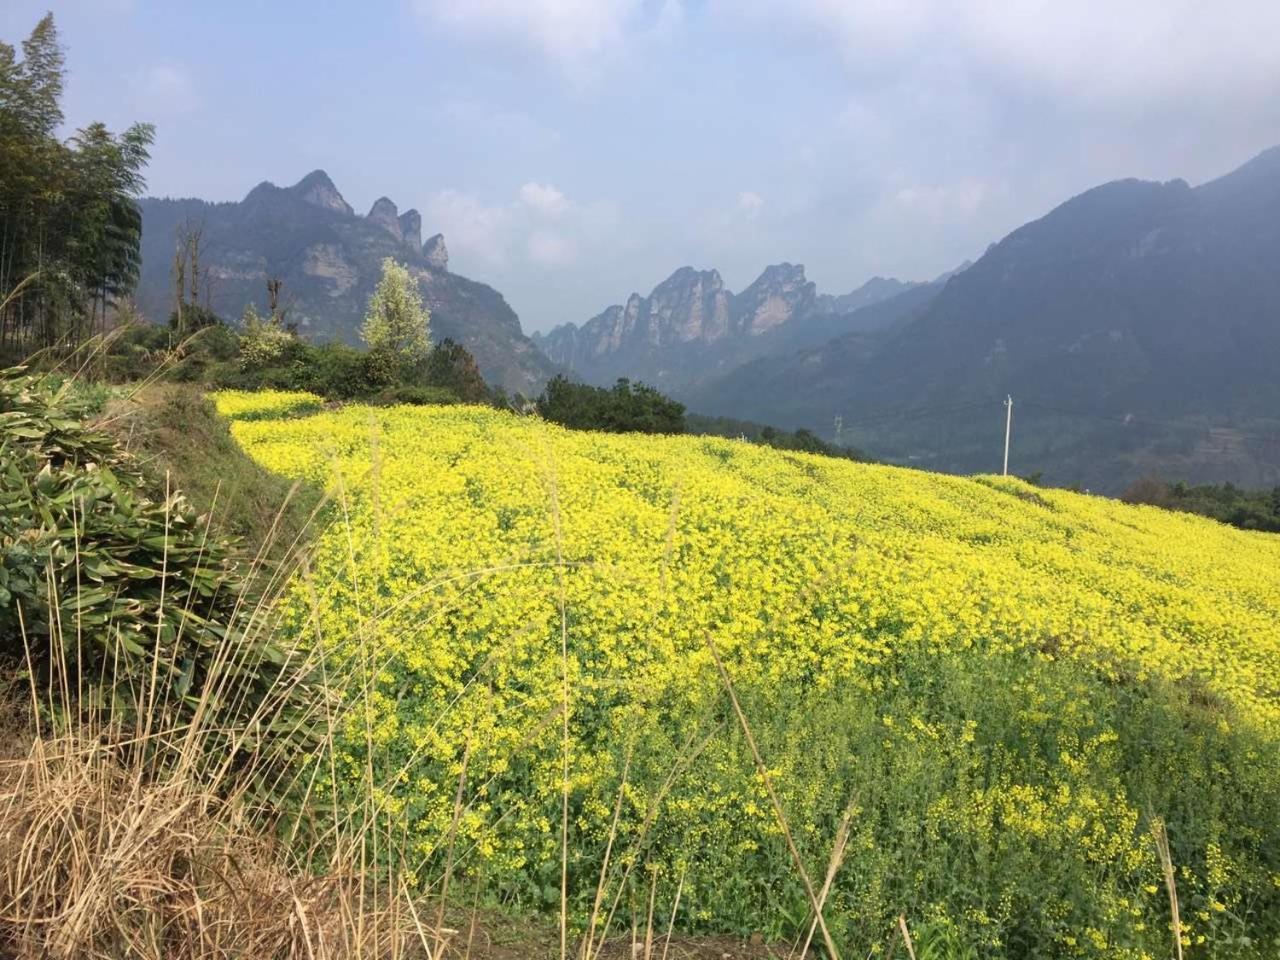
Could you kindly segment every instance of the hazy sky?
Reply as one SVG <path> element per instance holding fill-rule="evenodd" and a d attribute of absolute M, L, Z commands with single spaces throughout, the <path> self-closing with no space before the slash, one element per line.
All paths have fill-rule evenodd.
<path fill-rule="evenodd" d="M 845 292 L 875 274 L 924 279 L 980 254 L 987 244 L 1084 188 L 1119 177 L 1209 179 L 1280 141 L 1280 3 L 1275 0 L 1002 0 L 785 0 L 386 0 L 381 3 L 73 1 L 54 7 L 68 55 L 67 117 L 73 127 L 99 118 L 118 129 L 136 118 L 159 126 L 149 177 L 152 194 L 238 200 L 263 178 L 287 185 L 322 167 L 360 213 L 382 194 L 423 214 L 424 234 L 445 233 L 455 270 L 501 289 L 530 330 L 588 317 L 632 292 L 646 292 L 678 266 L 719 267 L 729 287 L 741 290 L 768 262 L 802 262 L 822 291 Z M 50 4 L 6 0 L 0 6 L 0 39 L 22 39 Z"/>

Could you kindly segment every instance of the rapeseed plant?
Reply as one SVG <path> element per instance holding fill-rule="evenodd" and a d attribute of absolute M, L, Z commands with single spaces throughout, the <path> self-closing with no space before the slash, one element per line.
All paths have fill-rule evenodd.
<path fill-rule="evenodd" d="M 364 677 L 348 693 L 334 774 L 317 776 L 316 793 L 367 804 L 372 782 L 382 814 L 400 818 L 416 856 L 461 877 L 482 874 L 491 896 L 516 905 L 573 913 L 588 945 L 604 938 L 623 895 L 684 927 L 719 925 L 794 937 L 825 930 L 811 908 L 819 897 L 831 940 L 863 945 L 884 935 L 903 911 L 986 955 L 1142 958 L 1168 951 L 1171 919 L 1151 823 L 1165 825 L 1183 904 L 1178 939 L 1225 957 L 1280 950 L 1280 816 L 1269 799 L 1280 791 L 1280 539 L 1203 520 L 994 477 L 962 478 L 773 451 L 725 439 L 587 434 L 480 407 L 324 409 L 308 395 L 222 393 L 216 400 L 242 446 L 267 468 L 332 489 L 343 508 L 284 612 L 291 631 L 318 638 L 339 674 Z M 725 693 L 734 688 L 756 734 L 749 750 Z"/>

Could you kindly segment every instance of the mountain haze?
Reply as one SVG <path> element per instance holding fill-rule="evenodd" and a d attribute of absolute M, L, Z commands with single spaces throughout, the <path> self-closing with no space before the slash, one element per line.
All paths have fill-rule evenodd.
<path fill-rule="evenodd" d="M 518 317 L 497 290 L 449 271 L 447 246 L 439 233 L 422 242 L 422 220 L 416 209 L 400 213 L 390 198 L 380 197 L 365 216 L 356 215 L 326 173 L 317 169 L 289 188 L 261 182 L 241 202 L 211 203 L 194 199 L 142 199 L 143 219 L 142 272 L 136 299 L 145 316 L 160 323 L 173 308 L 171 265 L 177 232 L 187 225 L 201 229 L 201 269 L 209 275 L 211 307 L 226 318 L 237 319 L 247 302 L 265 307 L 267 277 L 283 279 L 282 301 L 288 308 L 287 319 L 309 338 L 357 343 L 367 301 L 379 277 L 382 258 L 391 257 L 404 264 L 418 280 L 431 315 L 433 339 L 453 338 L 471 350 L 486 378 L 511 390 L 533 393 L 555 369 L 522 333 Z"/>
<path fill-rule="evenodd" d="M 1181 179 L 1160 183 L 1124 179 L 1089 190 L 1009 234 L 968 269 L 953 277 L 909 321 L 873 337 L 856 331 L 807 349 L 763 357 L 691 392 L 689 399 L 698 409 L 831 432 L 836 415 L 854 429 L 845 438 L 888 456 L 946 470 L 989 470 L 999 466 L 1005 394 L 1015 395 L 1015 468 L 1022 472 L 1045 471 L 1051 479 L 1113 489 L 1148 469 L 1196 480 L 1228 480 L 1255 485 L 1280 483 L 1280 148 L 1271 149 L 1224 177 L 1194 188 Z"/>

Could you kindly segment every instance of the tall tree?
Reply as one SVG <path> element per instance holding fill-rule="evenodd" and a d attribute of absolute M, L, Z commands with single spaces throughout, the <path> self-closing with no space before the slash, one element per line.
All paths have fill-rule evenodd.
<path fill-rule="evenodd" d="M 389 257 L 383 260 L 381 278 L 369 302 L 362 330 L 362 337 L 371 350 L 388 354 L 404 364 L 414 366 L 424 361 L 430 351 L 429 328 L 430 314 L 423 304 L 421 292 L 416 281 L 407 269 Z"/>
<path fill-rule="evenodd" d="M 64 143 L 55 136 L 63 118 L 60 102 L 65 80 L 65 62 L 52 15 L 44 16 L 21 46 L 21 59 L 12 45 L 0 42 L 0 304 L 0 348 L 73 343 L 105 326 L 108 308 L 135 288 L 140 266 L 141 217 L 136 201 L 144 188 L 143 176 L 155 130 L 148 124 L 136 124 L 117 137 L 99 123 L 89 124 Z"/>

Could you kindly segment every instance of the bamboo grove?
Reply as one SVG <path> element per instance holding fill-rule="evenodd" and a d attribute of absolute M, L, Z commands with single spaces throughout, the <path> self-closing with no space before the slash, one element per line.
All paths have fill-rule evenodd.
<path fill-rule="evenodd" d="M 96 121 L 61 139 L 64 118 L 61 103 L 66 71 L 52 14 L 41 19 L 19 49 L 0 40 L 0 350 L 13 354 L 55 346 L 73 346 L 106 329 L 109 316 L 135 288 L 140 268 L 141 215 L 136 200 L 144 187 L 143 173 L 155 132 L 151 124 L 135 123 L 118 136 Z"/>

